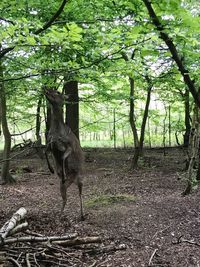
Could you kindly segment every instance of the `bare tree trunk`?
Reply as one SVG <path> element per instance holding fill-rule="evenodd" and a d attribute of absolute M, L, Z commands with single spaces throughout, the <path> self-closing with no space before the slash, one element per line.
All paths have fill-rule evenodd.
<path fill-rule="evenodd" d="M 64 92 L 69 98 L 68 102 L 66 105 L 66 123 L 71 129 L 74 133 L 79 140 L 79 105 L 78 86 L 78 82 L 76 81 L 67 81 L 65 76 Z"/>
<path fill-rule="evenodd" d="M 6 95 L 5 91 L 4 84 L 2 81 L 0 84 L 0 101 L 1 111 L 2 127 L 4 138 L 4 143 L 3 158 L 4 162 L 2 164 L 1 174 L 0 179 L 0 183 L 2 184 L 7 183 L 15 181 L 14 180 L 11 176 L 9 172 L 9 168 L 10 162 L 9 157 L 10 159 L 11 141 L 11 137 L 8 126 L 7 119 L 7 112 Z M 2 79 L 3 81 L 3 68 L 1 62 L 0 64 L 0 76 Z"/>
<path fill-rule="evenodd" d="M 190 136 L 190 140 L 188 150 L 189 159 L 189 163 L 187 175 L 187 186 L 183 194 L 184 195 L 190 194 L 196 181 L 198 179 L 199 169 L 197 170 L 195 167 L 196 163 L 198 163 L 198 168 L 199 166 L 199 154 L 200 134 L 200 109 L 199 109 L 196 104 L 193 113 L 193 119 L 191 131 Z"/>
<path fill-rule="evenodd" d="M 0 137 L 2 133 L 2 108 L 0 104 Z M 1 83 L 0 85 L 1 87 Z M 0 88 L 0 90 L 1 90 L 1 89 Z"/>
<path fill-rule="evenodd" d="M 134 147 L 135 149 L 133 158 L 131 166 L 131 169 L 135 169 L 138 165 L 139 156 L 140 154 L 139 143 L 139 139 L 136 126 L 135 119 L 135 115 L 134 98 L 134 80 L 131 78 L 129 78 L 130 84 L 130 111 L 129 115 L 130 125 L 132 130 L 134 141 Z"/>
<path fill-rule="evenodd" d="M 42 93 L 39 97 L 37 105 L 36 118 L 36 139 L 37 147 L 36 147 L 38 154 L 41 159 L 43 159 L 42 145 L 42 141 L 40 133 L 41 125 L 41 108 L 43 96 Z"/>
<path fill-rule="evenodd" d="M 151 97 L 152 85 L 150 80 L 148 76 L 146 76 L 146 80 L 148 84 L 147 92 L 147 96 L 146 101 L 145 108 L 144 112 L 143 117 L 141 128 L 140 142 L 139 143 L 140 155 L 142 155 L 143 151 L 143 149 L 145 133 L 146 124 L 148 116 L 150 101 Z"/>
<path fill-rule="evenodd" d="M 189 91 L 187 87 L 185 90 L 184 98 L 185 114 L 185 125 L 184 142 L 184 146 L 187 147 L 188 147 L 189 143 L 190 129 L 191 129 L 190 120 L 190 108 L 189 95 Z"/>
<path fill-rule="evenodd" d="M 167 114 L 167 110 L 165 105 L 165 116 L 163 120 L 163 153 L 165 157 L 166 155 L 166 126 Z"/>
<path fill-rule="evenodd" d="M 114 108 L 113 113 L 113 139 L 114 145 L 113 143 L 115 150 L 116 148 L 116 111 Z"/>
<path fill-rule="evenodd" d="M 168 123 L 169 137 L 169 147 L 171 147 L 171 108 L 169 104 L 168 110 L 169 114 L 168 115 L 168 119 L 169 125 Z"/>

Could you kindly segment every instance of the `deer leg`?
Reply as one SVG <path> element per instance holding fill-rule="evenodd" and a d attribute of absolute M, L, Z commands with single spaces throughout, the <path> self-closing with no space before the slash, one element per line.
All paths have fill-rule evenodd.
<path fill-rule="evenodd" d="M 71 147 L 67 147 L 69 148 L 64 152 L 62 166 L 63 171 L 62 182 L 65 183 L 66 177 L 66 169 L 65 162 L 68 157 L 71 153 L 72 151 Z"/>
<path fill-rule="evenodd" d="M 81 220 L 83 221 L 85 220 L 84 216 L 83 207 L 82 192 L 82 190 L 83 184 L 80 176 L 79 174 L 76 178 L 76 180 L 78 187 L 79 192 L 80 206 Z"/>
<path fill-rule="evenodd" d="M 73 183 L 69 180 L 68 180 L 63 183 L 62 178 L 60 181 L 60 191 L 62 199 L 62 205 L 60 217 L 64 214 L 63 213 L 66 203 L 67 199 L 67 188 Z"/>
<path fill-rule="evenodd" d="M 45 150 L 45 156 L 47 163 L 49 169 L 51 173 L 54 173 L 54 170 L 50 163 L 47 152 L 47 150 Z"/>

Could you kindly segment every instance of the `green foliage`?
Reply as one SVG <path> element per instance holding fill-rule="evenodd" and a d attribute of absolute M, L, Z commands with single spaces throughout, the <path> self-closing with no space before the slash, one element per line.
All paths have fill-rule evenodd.
<path fill-rule="evenodd" d="M 136 199 L 133 195 L 123 194 L 119 194 L 117 195 L 101 195 L 97 197 L 92 198 L 86 201 L 85 200 L 85 205 L 90 208 L 95 207 L 107 206 L 119 204 L 126 203 L 131 203 L 136 201 Z"/>
<path fill-rule="evenodd" d="M 152 101 L 149 113 L 150 126 L 149 133 L 154 141 L 162 139 L 163 121 L 166 115 L 166 107 L 171 106 L 171 125 L 173 133 L 178 131 L 181 135 L 184 130 L 184 108 L 183 95 L 185 87 L 184 82 L 166 47 L 160 39 L 150 20 L 142 0 L 133 1 L 127 0 L 114 1 L 98 0 L 92 1 L 88 0 L 68 1 L 63 12 L 49 28 L 39 34 L 35 34 L 51 17 L 58 9 L 61 3 L 60 1 L 24 1 L 12 1 L 8 2 L 3 0 L 0 5 L 1 9 L 1 30 L 0 43 L 3 48 L 15 47 L 3 58 L 4 74 L 4 85 L 6 89 L 8 105 L 8 118 L 11 126 L 15 120 L 20 129 L 34 126 L 36 114 L 36 104 L 44 86 L 63 87 L 63 76 L 72 76 L 80 82 L 80 122 L 81 132 L 87 136 L 99 132 L 100 136 L 106 136 L 106 142 L 111 144 L 113 136 L 113 110 L 116 109 L 116 127 L 118 142 L 131 144 L 132 137 L 128 120 L 129 112 L 130 88 L 129 77 L 133 78 L 135 84 L 134 101 L 137 127 L 141 125 L 148 85 L 145 79 L 147 74 L 153 82 Z M 163 25 L 165 30 L 174 41 L 194 82 L 199 84 L 199 68 L 200 64 L 199 47 L 200 28 L 199 1 L 179 0 L 151 1 Z M 127 61 L 121 56 L 124 52 L 128 57 Z M 144 141 L 148 144 L 148 135 Z M 89 136 L 83 141 L 88 142 Z"/>

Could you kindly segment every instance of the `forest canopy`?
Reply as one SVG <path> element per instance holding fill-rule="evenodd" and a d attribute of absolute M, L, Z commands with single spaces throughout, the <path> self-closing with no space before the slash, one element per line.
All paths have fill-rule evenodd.
<path fill-rule="evenodd" d="M 0 18 L 1 28 L 0 44 L 1 72 L 1 85 L 4 89 L 7 107 L 6 115 L 11 134 L 21 133 L 31 128 L 32 130 L 25 135 L 13 137 L 13 141 L 18 142 L 23 138 L 37 138 L 36 127 L 38 105 L 42 106 L 39 112 L 41 126 L 40 130 L 43 137 L 45 130 L 45 108 L 46 104 L 42 93 L 44 87 L 52 87 L 62 91 L 65 83 L 71 81 L 77 81 L 79 92 L 79 117 L 80 139 L 83 145 L 98 146 L 131 146 L 134 142 L 129 120 L 131 99 L 134 105 L 134 116 L 135 126 L 140 134 L 148 92 L 151 87 L 151 97 L 148 109 L 147 123 L 144 141 L 146 146 L 172 145 L 184 142 L 183 138 L 187 129 L 193 101 L 200 102 L 198 97 L 200 56 L 199 49 L 199 15 L 200 5 L 199 1 L 164 0 L 160 1 L 86 1 L 25 1 L 1 1 L 1 14 Z M 169 44 L 165 42 L 166 35 L 173 42 L 177 55 L 173 54 Z M 149 13 L 148 4 L 155 13 L 157 20 Z M 184 78 L 185 71 L 189 75 L 190 81 Z M 134 81 L 134 92 L 129 88 Z M 187 83 L 192 83 L 189 89 Z"/>

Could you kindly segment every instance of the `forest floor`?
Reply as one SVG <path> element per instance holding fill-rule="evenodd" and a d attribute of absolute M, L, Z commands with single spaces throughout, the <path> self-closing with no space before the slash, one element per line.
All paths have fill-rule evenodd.
<path fill-rule="evenodd" d="M 79 252 L 79 261 L 71 259 L 71 266 L 112 266 L 116 267 L 135 266 L 173 267 L 200 266 L 200 191 L 197 190 L 190 195 L 185 197 L 181 195 L 186 186 L 185 159 L 184 150 L 176 148 L 168 148 L 165 156 L 162 149 L 156 149 L 146 150 L 139 169 L 130 172 L 132 153 L 131 149 L 89 149 L 85 150 L 86 158 L 83 196 L 86 216 L 85 222 L 79 220 L 79 203 L 78 190 L 73 184 L 68 191 L 68 202 L 62 221 L 59 220 L 59 213 L 61 205 L 61 198 L 59 192 L 59 180 L 48 172 L 45 160 L 41 160 L 36 156 L 17 157 L 16 161 L 12 161 L 11 166 L 17 178 L 17 184 L 0 186 L 0 227 L 4 224 L 19 207 L 25 207 L 28 211 L 28 220 L 30 229 L 44 235 L 59 235 L 77 232 L 79 236 L 100 236 L 103 240 L 104 245 L 112 244 L 125 246 L 127 249 L 87 255 Z M 30 172 L 24 172 L 27 168 Z"/>

